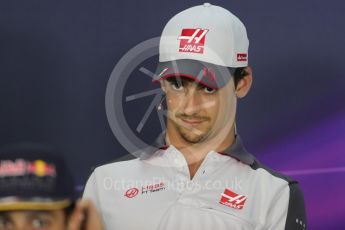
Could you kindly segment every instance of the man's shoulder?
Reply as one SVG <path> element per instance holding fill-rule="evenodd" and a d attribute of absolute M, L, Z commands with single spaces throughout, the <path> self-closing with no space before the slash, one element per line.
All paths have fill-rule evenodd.
<path fill-rule="evenodd" d="M 288 184 L 298 183 L 296 180 L 285 174 L 272 169 L 266 165 L 261 163 L 261 162 L 256 159 L 255 159 L 254 163 L 250 165 L 251 169 L 257 171 L 257 172 L 261 171 L 262 172 L 267 176 L 271 177 L 277 180 L 281 180 Z"/>
<path fill-rule="evenodd" d="M 105 173 L 110 172 L 115 170 L 116 171 L 127 170 L 133 166 L 134 166 L 140 163 L 140 159 L 139 158 L 136 158 L 132 159 L 124 159 L 112 161 L 101 165 L 95 166 L 93 169 L 94 172 L 101 173 Z"/>
<path fill-rule="evenodd" d="M 282 173 L 276 171 L 270 168 L 256 160 L 255 160 L 251 167 L 253 170 L 257 170 L 264 173 L 266 178 L 270 177 L 273 180 L 282 182 L 282 189 L 288 192 L 288 201 L 286 221 L 285 225 L 285 229 L 305 229 L 307 221 L 305 209 L 304 197 L 303 192 L 297 180 L 294 179 Z M 274 189 L 271 184 L 269 187 L 270 190 L 274 190 Z"/>
<path fill-rule="evenodd" d="M 298 181 L 293 178 L 289 176 L 274 170 L 271 168 L 263 164 L 257 160 L 255 160 L 253 164 L 249 166 L 254 170 L 260 174 L 259 179 L 262 183 L 262 184 L 266 185 L 270 183 L 270 186 L 268 187 L 267 188 L 273 191 L 279 192 L 284 191 L 282 190 L 288 191 L 289 195 L 290 202 L 289 206 L 297 204 L 297 206 L 302 208 L 302 205 L 304 208 L 304 201 L 303 192 Z"/>

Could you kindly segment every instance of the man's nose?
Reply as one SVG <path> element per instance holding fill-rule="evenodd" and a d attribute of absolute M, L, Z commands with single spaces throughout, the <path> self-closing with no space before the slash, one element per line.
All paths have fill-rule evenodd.
<path fill-rule="evenodd" d="M 195 88 L 191 88 L 188 90 L 183 102 L 183 112 L 187 115 L 192 115 L 197 113 L 201 110 L 202 106 L 202 101 L 200 95 L 198 95 L 197 91 Z"/>
<path fill-rule="evenodd" d="M 33 229 L 29 227 L 32 227 L 26 224 L 18 223 L 20 224 L 15 224 L 17 225 L 13 226 L 13 228 L 9 228 L 9 229 L 14 230 L 24 230 Z"/>

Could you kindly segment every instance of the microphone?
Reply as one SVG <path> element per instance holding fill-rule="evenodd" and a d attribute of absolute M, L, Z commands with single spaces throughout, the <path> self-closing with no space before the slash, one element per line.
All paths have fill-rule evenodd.
<path fill-rule="evenodd" d="M 162 108 L 162 104 L 164 100 L 164 99 L 167 97 L 163 96 L 160 102 L 157 107 L 157 110 L 161 110 Z"/>

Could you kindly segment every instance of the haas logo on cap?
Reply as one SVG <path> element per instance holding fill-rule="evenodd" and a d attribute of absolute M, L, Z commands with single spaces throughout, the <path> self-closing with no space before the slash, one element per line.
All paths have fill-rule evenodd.
<path fill-rule="evenodd" d="M 202 54 L 204 51 L 204 47 L 205 39 L 206 35 L 209 30 L 207 29 L 202 29 L 198 28 L 196 29 L 192 29 L 188 28 L 190 29 L 182 29 L 181 35 L 177 39 L 181 41 L 180 42 L 179 52 L 187 52 L 198 53 Z"/>

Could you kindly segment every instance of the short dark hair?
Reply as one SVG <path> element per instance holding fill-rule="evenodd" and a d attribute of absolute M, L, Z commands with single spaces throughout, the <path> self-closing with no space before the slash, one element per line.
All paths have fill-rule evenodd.
<path fill-rule="evenodd" d="M 246 70 L 245 67 L 239 67 L 237 68 L 229 68 L 229 72 L 233 75 L 235 88 L 236 88 L 240 80 L 242 79 L 249 74 Z M 184 76 L 180 76 L 181 82 L 193 82 L 194 80 L 190 78 Z M 178 82 L 176 78 L 177 77 L 172 77 L 164 79 L 171 83 L 175 83 Z"/>
<path fill-rule="evenodd" d="M 240 80 L 242 79 L 249 74 L 246 70 L 245 68 L 247 67 L 237 67 L 239 68 L 235 68 L 235 70 L 229 71 L 231 72 L 233 71 L 234 83 L 236 89 L 237 87 L 237 86 Z"/>

